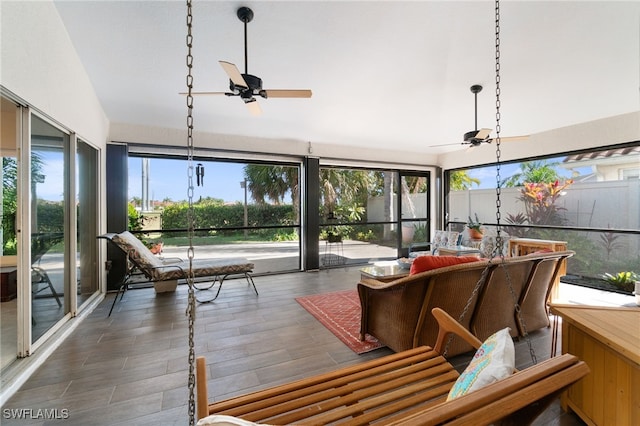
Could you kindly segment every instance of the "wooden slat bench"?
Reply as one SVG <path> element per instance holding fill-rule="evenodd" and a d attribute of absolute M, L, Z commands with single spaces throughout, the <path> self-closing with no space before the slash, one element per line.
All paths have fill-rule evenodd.
<path fill-rule="evenodd" d="M 196 365 L 197 405 L 198 419 L 213 414 L 234 416 L 249 421 L 275 425 L 290 424 L 395 424 L 399 425 L 474 424 L 489 424 L 501 419 L 520 424 L 530 423 L 563 390 L 589 372 L 587 365 L 572 355 L 567 354 L 545 361 L 472 393 L 447 402 L 446 397 L 459 375 L 450 363 L 441 355 L 449 333 L 455 333 L 477 348 L 482 343 L 443 311 L 437 308 L 433 312 L 438 320 L 440 331 L 435 349 L 423 346 L 279 386 L 218 402 L 208 404 L 205 358 L 199 356 Z"/>

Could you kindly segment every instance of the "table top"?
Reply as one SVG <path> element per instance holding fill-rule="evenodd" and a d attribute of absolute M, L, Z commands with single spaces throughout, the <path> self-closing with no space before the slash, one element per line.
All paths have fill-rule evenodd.
<path fill-rule="evenodd" d="M 387 279 L 391 279 L 400 278 L 408 275 L 410 270 L 410 269 L 405 266 L 401 266 L 397 261 L 391 261 L 387 262 L 377 262 L 376 264 L 364 267 L 360 269 L 361 274 L 373 278 L 378 279 L 382 278 Z"/>
<path fill-rule="evenodd" d="M 576 305 L 561 305 L 551 304 L 551 312 L 562 317 L 566 321 L 605 344 L 635 363 L 640 366 L 640 307 L 607 307 Z"/>
<path fill-rule="evenodd" d="M 438 250 L 439 253 L 445 252 L 449 253 L 464 254 L 478 254 L 482 252 L 477 248 L 465 246 L 448 246 L 446 247 L 439 247 Z"/>
<path fill-rule="evenodd" d="M 547 240 L 536 239 L 528 238 L 521 238 L 518 237 L 514 238 L 510 238 L 509 240 L 510 244 L 511 242 L 537 244 L 567 244 L 567 241 Z"/>

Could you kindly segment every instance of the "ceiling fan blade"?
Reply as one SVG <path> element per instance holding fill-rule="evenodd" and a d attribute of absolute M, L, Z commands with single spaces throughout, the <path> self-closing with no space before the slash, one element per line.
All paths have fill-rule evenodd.
<path fill-rule="evenodd" d="M 249 110 L 252 115 L 257 116 L 259 116 L 263 113 L 259 104 L 256 99 L 250 99 L 252 100 L 245 101 L 245 104 Z"/>
<path fill-rule="evenodd" d="M 493 129 L 483 128 L 479 130 L 475 137 L 477 139 L 483 140 L 488 138 L 492 130 Z"/>
<path fill-rule="evenodd" d="M 191 94 L 195 96 L 198 95 L 229 95 L 229 93 L 227 92 L 193 92 L 192 90 Z M 186 92 L 181 92 L 178 94 L 187 96 L 189 94 Z"/>
<path fill-rule="evenodd" d="M 247 88 L 249 87 L 242 75 L 236 66 L 237 65 L 224 61 L 218 61 L 231 80 L 236 86 L 241 86 Z"/>
<path fill-rule="evenodd" d="M 463 145 L 466 143 L 449 143 L 445 144 L 441 144 L 428 146 L 431 147 L 439 147 L 450 146 L 459 145 Z"/>
<path fill-rule="evenodd" d="M 311 98 L 312 94 L 312 90 L 276 90 L 270 89 L 268 90 L 266 89 L 261 91 L 261 96 L 268 98 Z"/>
<path fill-rule="evenodd" d="M 501 142 L 506 141 L 521 141 L 528 140 L 529 136 L 527 135 L 522 135 L 518 136 L 500 137 Z M 492 142 L 496 140 L 496 138 L 492 138 L 488 140 Z"/>

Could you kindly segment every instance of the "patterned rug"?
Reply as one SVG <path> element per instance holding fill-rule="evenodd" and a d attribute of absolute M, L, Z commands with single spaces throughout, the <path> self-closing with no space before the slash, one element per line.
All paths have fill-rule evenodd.
<path fill-rule="evenodd" d="M 308 296 L 296 298 L 296 301 L 317 319 L 322 324 L 351 349 L 358 354 L 369 352 L 383 346 L 378 340 L 368 334 L 365 341 L 360 341 L 359 337 L 361 310 L 359 298 L 356 290 L 342 291 Z"/>

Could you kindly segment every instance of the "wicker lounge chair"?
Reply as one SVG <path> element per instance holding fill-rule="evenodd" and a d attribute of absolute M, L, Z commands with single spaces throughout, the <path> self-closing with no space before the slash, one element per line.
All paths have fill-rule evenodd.
<path fill-rule="evenodd" d="M 109 312 L 110 316 L 119 294 L 122 294 L 121 298 L 132 283 L 131 278 L 135 271 L 140 271 L 148 282 L 153 282 L 155 286 L 159 283 L 174 282 L 178 280 L 188 278 L 189 262 L 181 259 L 169 259 L 163 260 L 156 256 L 137 238 L 131 232 L 126 231 L 118 234 L 112 233 L 97 236 L 106 239 L 125 253 L 127 265 L 125 274 Z M 214 283 L 218 279 L 219 285 L 217 292 L 212 300 L 218 297 L 224 280 L 231 275 L 243 275 L 254 290 L 257 296 L 258 294 L 251 274 L 255 265 L 245 258 L 236 257 L 232 258 L 192 260 L 193 278 L 210 278 Z"/>

